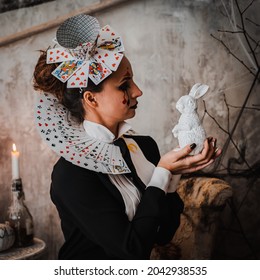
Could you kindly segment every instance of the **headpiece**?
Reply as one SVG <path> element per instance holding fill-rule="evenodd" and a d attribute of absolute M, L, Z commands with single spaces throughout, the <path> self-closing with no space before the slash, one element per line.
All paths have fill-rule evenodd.
<path fill-rule="evenodd" d="M 116 71 L 123 57 L 124 47 L 120 36 L 108 25 L 100 29 L 97 19 L 88 15 L 81 14 L 68 19 L 58 28 L 55 39 L 58 46 L 47 50 L 47 63 L 62 63 L 51 73 L 57 78 L 63 82 L 67 82 L 67 88 L 82 88 L 87 87 L 88 77 L 97 85 L 114 71 Z M 68 161 L 76 165 L 90 170 L 107 174 L 123 174 L 128 173 L 131 171 L 124 160 L 119 147 L 111 143 L 94 138 L 85 131 L 83 124 L 76 124 L 70 116 L 67 108 L 62 105 L 56 97 L 49 93 L 39 94 L 36 102 L 35 115 L 38 130 L 41 136 L 51 148 L 59 155 L 63 157 Z M 126 124 L 124 135 L 135 133 Z"/>
<path fill-rule="evenodd" d="M 107 25 L 100 29 L 100 26 L 96 18 L 84 14 L 80 14 L 66 20 L 57 30 L 56 37 L 57 47 L 47 50 L 47 63 L 62 63 L 51 73 L 57 78 L 64 83 L 67 82 L 67 88 L 82 88 L 87 87 L 88 79 L 89 78 L 97 85 L 112 73 L 112 71 L 116 71 L 123 57 L 124 46 L 121 37 L 108 25 Z"/>

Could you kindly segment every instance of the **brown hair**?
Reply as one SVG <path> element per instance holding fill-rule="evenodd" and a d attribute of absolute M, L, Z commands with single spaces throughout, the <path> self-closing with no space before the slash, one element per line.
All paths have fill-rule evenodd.
<path fill-rule="evenodd" d="M 85 115 L 85 111 L 82 103 L 83 93 L 86 91 L 97 92 L 101 92 L 103 88 L 102 82 L 96 86 L 89 78 L 87 87 L 81 90 L 78 88 L 67 88 L 67 84 L 62 82 L 51 74 L 59 64 L 46 64 L 47 51 L 40 51 L 41 53 L 37 63 L 35 67 L 34 73 L 34 77 L 33 86 L 36 91 L 41 91 L 53 94 L 69 111 L 72 117 L 79 123 L 83 122 Z"/>

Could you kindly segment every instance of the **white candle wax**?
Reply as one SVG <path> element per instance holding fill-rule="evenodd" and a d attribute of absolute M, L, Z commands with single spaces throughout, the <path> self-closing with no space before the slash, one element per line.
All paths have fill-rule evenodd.
<path fill-rule="evenodd" d="M 11 153 L 12 159 L 12 180 L 18 179 L 20 178 L 19 171 L 19 153 L 16 149 L 16 145 L 14 144 L 13 144 L 13 149 Z"/>

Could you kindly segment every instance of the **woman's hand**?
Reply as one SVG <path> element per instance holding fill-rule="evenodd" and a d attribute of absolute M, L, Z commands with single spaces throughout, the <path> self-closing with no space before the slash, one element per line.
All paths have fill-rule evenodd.
<path fill-rule="evenodd" d="M 205 140 L 203 150 L 198 154 L 193 156 L 189 156 L 189 153 L 195 148 L 194 144 L 188 145 L 182 149 L 177 151 L 173 150 L 169 152 L 162 156 L 158 164 L 159 167 L 162 167 L 172 172 L 172 174 L 181 174 L 194 172 L 202 169 L 214 162 L 215 158 L 216 158 L 221 154 L 221 150 L 216 146 L 216 139 L 211 137 L 210 137 Z"/>

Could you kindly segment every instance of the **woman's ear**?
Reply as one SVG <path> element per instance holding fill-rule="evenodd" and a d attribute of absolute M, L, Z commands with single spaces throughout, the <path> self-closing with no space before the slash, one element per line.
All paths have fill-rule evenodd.
<path fill-rule="evenodd" d="M 83 96 L 83 100 L 85 104 L 93 108 L 97 107 L 97 102 L 95 96 L 92 92 L 88 91 L 87 91 L 85 92 L 84 92 Z"/>

